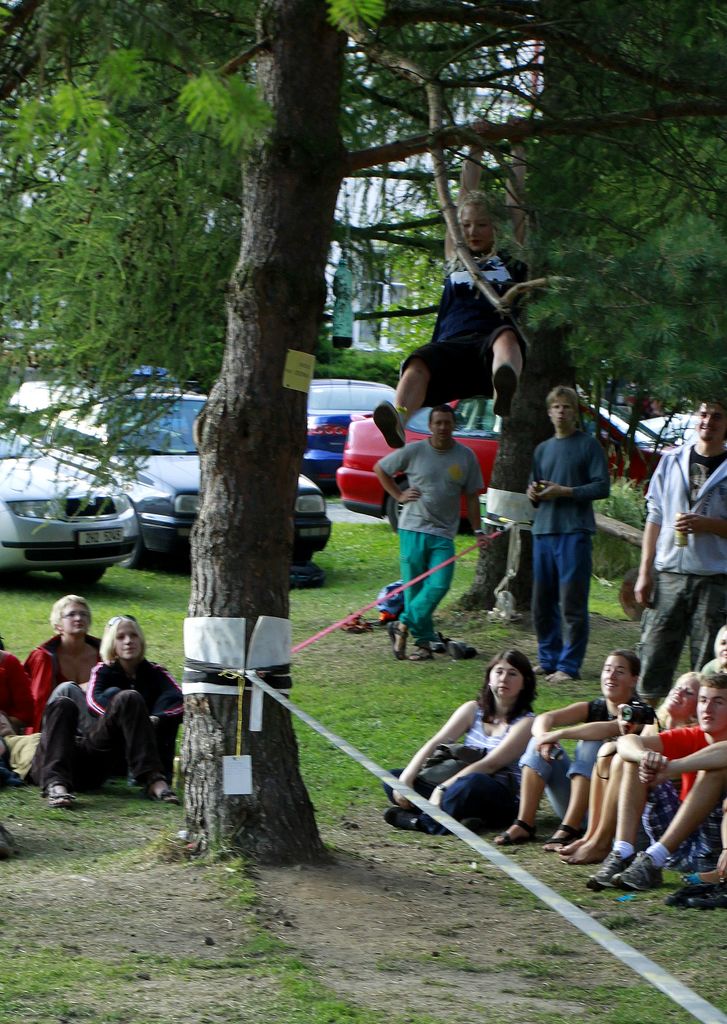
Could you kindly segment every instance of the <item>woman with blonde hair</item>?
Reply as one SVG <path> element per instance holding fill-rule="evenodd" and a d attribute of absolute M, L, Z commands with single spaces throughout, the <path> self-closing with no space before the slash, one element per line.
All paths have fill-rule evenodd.
<path fill-rule="evenodd" d="M 171 782 L 177 732 L 183 716 L 183 699 L 181 689 L 176 681 L 166 669 L 146 659 L 146 640 L 142 629 L 134 616 L 126 614 L 112 617 L 107 624 L 100 646 L 102 663 L 93 668 L 86 695 L 91 715 L 103 716 L 116 695 L 127 690 L 135 690 L 141 694 L 155 729 L 159 752 L 167 779 Z"/>
<path fill-rule="evenodd" d="M 29 677 L 34 706 L 32 729 L 35 733 L 40 730 L 43 713 L 49 698 L 60 684 L 74 684 L 82 690 L 86 689 L 93 667 L 99 660 L 100 641 L 89 633 L 92 617 L 88 602 L 81 596 L 70 594 L 59 599 L 53 604 L 50 614 L 50 623 L 56 635 L 30 652 L 23 666 Z M 79 703 L 79 695 L 74 692 L 63 693 Z"/>

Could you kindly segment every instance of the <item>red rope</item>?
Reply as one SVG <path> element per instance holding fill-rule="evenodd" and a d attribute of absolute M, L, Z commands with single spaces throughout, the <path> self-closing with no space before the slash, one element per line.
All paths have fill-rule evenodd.
<path fill-rule="evenodd" d="M 291 653 L 295 654 L 337 629 L 347 624 L 363 613 L 369 610 L 377 604 L 378 597 L 355 612 L 351 613 L 344 618 L 332 624 L 305 640 L 292 647 Z M 387 591 L 387 599 L 391 598 L 474 550 L 480 547 L 479 542 L 463 549 L 460 553 L 456 554 L 391 591 Z M 494 531 L 490 534 L 486 535 L 485 540 L 488 542 L 508 531 Z"/>

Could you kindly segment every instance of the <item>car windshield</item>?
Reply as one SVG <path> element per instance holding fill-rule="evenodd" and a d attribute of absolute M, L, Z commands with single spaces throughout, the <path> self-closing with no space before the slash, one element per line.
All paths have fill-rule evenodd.
<path fill-rule="evenodd" d="M 129 400 L 125 412 L 122 448 L 144 449 L 151 454 L 177 455 L 182 454 L 197 454 L 197 449 L 193 435 L 193 426 L 205 403 L 205 398 L 161 398 L 153 400 L 153 409 L 149 401 Z"/>
<path fill-rule="evenodd" d="M 18 435 L 13 436 L 7 433 L 10 428 L 0 426 L 0 460 L 36 457 L 40 454 L 27 439 Z"/>
<path fill-rule="evenodd" d="M 494 413 L 492 399 L 481 397 L 474 397 L 459 401 L 455 409 L 455 434 L 477 435 L 482 434 L 489 436 L 499 433 L 500 429 L 500 423 Z M 423 433 L 430 433 L 428 422 L 432 407 L 424 407 L 414 414 L 407 424 L 410 429 Z"/>

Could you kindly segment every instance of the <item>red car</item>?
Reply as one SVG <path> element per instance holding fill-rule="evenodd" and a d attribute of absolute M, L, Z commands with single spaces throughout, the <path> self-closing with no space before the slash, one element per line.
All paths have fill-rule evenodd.
<path fill-rule="evenodd" d="M 353 416 L 343 454 L 343 464 L 336 472 L 336 479 L 343 503 L 350 510 L 380 518 L 386 516 L 395 530 L 398 512 L 395 501 L 384 492 L 373 470 L 375 463 L 390 451 L 378 429 L 370 416 Z M 606 449 L 613 476 L 625 476 L 637 482 L 647 480 L 659 459 L 656 434 L 652 441 L 649 433 L 637 430 L 635 445 L 627 445 L 624 421 L 602 409 L 599 415 L 599 439 Z M 476 397 L 451 403 L 456 412 L 455 439 L 473 450 L 478 458 L 486 489 L 490 479 L 499 444 L 500 420 L 494 416 L 491 399 Z M 422 440 L 430 435 L 427 423 L 430 409 L 424 407 L 413 416 L 406 427 L 407 442 Z M 593 411 L 585 405 L 580 407 L 585 429 L 591 433 L 596 432 Z M 463 500 L 462 518 L 467 514 Z"/>

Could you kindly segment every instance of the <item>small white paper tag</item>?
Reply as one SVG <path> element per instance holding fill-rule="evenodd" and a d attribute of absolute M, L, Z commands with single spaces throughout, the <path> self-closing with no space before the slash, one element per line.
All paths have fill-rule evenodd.
<path fill-rule="evenodd" d="M 223 791 L 225 795 L 248 795 L 252 793 L 252 763 L 250 755 L 229 755 L 223 757 Z"/>

